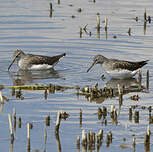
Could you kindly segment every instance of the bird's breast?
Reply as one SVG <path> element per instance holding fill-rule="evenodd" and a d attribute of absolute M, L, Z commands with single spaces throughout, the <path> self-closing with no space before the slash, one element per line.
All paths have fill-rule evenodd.
<path fill-rule="evenodd" d="M 39 64 L 37 65 L 33 65 L 30 67 L 28 67 L 28 70 L 47 70 L 53 68 L 53 65 L 43 64 Z"/>
<path fill-rule="evenodd" d="M 115 70 L 110 70 L 106 71 L 111 78 L 118 79 L 124 79 L 133 77 L 138 71 L 139 70 L 131 71 L 124 69 L 117 69 Z"/>

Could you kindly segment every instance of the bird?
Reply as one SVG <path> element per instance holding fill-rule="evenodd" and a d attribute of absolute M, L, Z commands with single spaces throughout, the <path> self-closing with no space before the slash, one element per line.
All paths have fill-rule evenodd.
<path fill-rule="evenodd" d="M 91 66 L 88 68 L 87 72 L 89 72 L 89 71 L 94 65 L 98 64 L 102 65 L 102 66 L 106 72 L 111 78 L 116 79 L 126 79 L 131 78 L 136 75 L 136 74 L 140 68 L 147 64 L 149 60 L 140 61 L 136 62 L 129 61 L 116 59 L 109 59 L 105 57 L 102 55 L 99 54 L 97 55 L 93 58 L 93 62 Z"/>
<path fill-rule="evenodd" d="M 11 63 L 8 68 L 8 72 L 9 71 L 13 63 L 17 60 L 18 66 L 20 69 L 25 70 L 47 70 L 52 68 L 58 63 L 60 59 L 66 55 L 66 53 L 60 54 L 61 55 L 51 56 L 45 56 L 41 55 L 27 54 L 25 53 L 21 50 L 16 50 L 13 55 L 13 59 Z"/>

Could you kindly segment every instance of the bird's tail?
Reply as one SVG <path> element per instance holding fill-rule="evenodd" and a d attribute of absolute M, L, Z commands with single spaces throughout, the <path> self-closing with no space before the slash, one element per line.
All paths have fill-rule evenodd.
<path fill-rule="evenodd" d="M 146 61 L 141 61 L 137 63 L 140 65 L 140 68 L 147 64 L 149 60 L 144 60 Z"/>

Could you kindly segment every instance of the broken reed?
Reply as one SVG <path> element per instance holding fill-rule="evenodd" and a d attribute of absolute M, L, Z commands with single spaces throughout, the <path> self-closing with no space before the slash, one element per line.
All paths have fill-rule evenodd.
<path fill-rule="evenodd" d="M 50 126 L 50 116 L 48 116 L 47 115 L 46 119 L 45 123 L 46 121 L 46 126 Z"/>
<path fill-rule="evenodd" d="M 55 134 L 58 134 L 59 132 L 59 128 L 61 120 L 61 111 L 58 111 L 57 116 L 56 124 L 55 129 Z"/>
<path fill-rule="evenodd" d="M 119 100 L 119 104 L 122 105 L 123 97 L 120 86 L 118 83 L 118 88 Z"/>
<path fill-rule="evenodd" d="M 112 124 L 113 123 L 117 124 L 117 111 L 114 105 L 111 105 L 110 116 L 112 120 Z"/>
<path fill-rule="evenodd" d="M 129 106 L 129 121 L 132 121 L 132 106 Z"/>
<path fill-rule="evenodd" d="M 45 88 L 44 95 L 45 100 L 47 100 L 48 93 L 47 92 L 47 88 Z"/>
<path fill-rule="evenodd" d="M 82 32 L 83 34 L 82 29 L 82 28 L 80 28 L 80 38 L 82 38 Z"/>
<path fill-rule="evenodd" d="M 131 28 L 129 28 L 128 31 L 128 35 L 131 36 Z"/>
<path fill-rule="evenodd" d="M 21 128 L 21 123 L 22 125 L 21 120 L 22 122 L 21 118 L 22 117 L 19 117 L 18 122 L 18 128 Z"/>
<path fill-rule="evenodd" d="M 11 144 L 13 144 L 14 139 L 14 135 L 12 122 L 12 118 L 11 114 L 8 114 L 9 124 L 10 131 L 11 139 Z"/>
<path fill-rule="evenodd" d="M 95 150 L 95 146 L 97 141 L 97 149 L 99 149 L 102 143 L 103 137 L 103 131 L 101 128 L 98 133 L 97 135 L 95 132 L 93 132 L 89 131 L 88 134 L 87 134 L 85 130 L 82 130 L 82 141 L 81 139 L 82 148 L 83 150 L 87 150 L 87 145 L 88 147 L 88 149 L 91 150 Z M 80 149 L 80 136 L 77 136 L 77 148 L 79 152 Z M 109 142 L 111 141 L 112 143 L 112 134 L 113 133 L 109 132 Z"/>
<path fill-rule="evenodd" d="M 97 13 L 97 30 L 99 33 L 100 29 L 100 15 L 101 14 Z"/>
<path fill-rule="evenodd" d="M 111 142 L 112 144 L 112 132 L 111 131 L 107 134 L 106 139 L 106 145 L 108 148 Z"/>
<path fill-rule="evenodd" d="M 135 136 L 134 134 L 132 143 L 133 147 L 133 152 L 135 152 L 136 140 Z"/>
<path fill-rule="evenodd" d="M 80 149 L 80 136 L 77 136 L 77 149 L 81 150 Z"/>
<path fill-rule="evenodd" d="M 27 148 L 29 152 L 30 150 L 30 123 L 28 123 L 27 126 L 27 136 L 28 144 L 28 148 Z"/>
<path fill-rule="evenodd" d="M 46 146 L 47 142 L 47 129 L 45 127 L 44 134 L 44 141 L 46 142 L 44 142 Z"/>
<path fill-rule="evenodd" d="M 146 13 L 146 9 L 145 7 L 144 14 L 144 23 L 147 22 L 147 17 Z"/>
<path fill-rule="evenodd" d="M 106 16 L 105 19 L 105 31 L 107 31 L 108 20 Z"/>
<path fill-rule="evenodd" d="M 146 8 L 145 7 L 144 14 L 144 36 L 146 34 L 146 30 L 147 18 L 146 12 Z"/>
<path fill-rule="evenodd" d="M 1 104 L 4 104 L 4 99 L 2 95 L 2 91 L 0 91 L 0 94 Z"/>
<path fill-rule="evenodd" d="M 141 89 L 142 79 L 142 72 L 140 68 L 139 73 L 138 79 L 139 89 Z"/>
<path fill-rule="evenodd" d="M 148 152 L 150 151 L 150 136 L 151 132 L 150 129 L 150 125 L 149 127 L 148 125 L 147 130 L 145 134 L 144 141 L 145 151 L 149 151 Z"/>
<path fill-rule="evenodd" d="M 139 111 L 135 111 L 134 120 L 135 118 L 135 123 L 139 123 Z"/>
<path fill-rule="evenodd" d="M 17 110 L 13 109 L 14 113 L 13 111 L 14 123 L 14 132 L 16 129 L 16 111 Z"/>
<path fill-rule="evenodd" d="M 50 17 L 52 17 L 52 11 L 53 11 L 52 7 L 52 3 L 50 3 Z"/>
<path fill-rule="evenodd" d="M 87 145 L 87 134 L 84 129 L 83 131 L 82 129 L 82 144 L 85 148 Z"/>
<path fill-rule="evenodd" d="M 80 109 L 80 129 L 82 126 L 82 109 Z"/>
<path fill-rule="evenodd" d="M 147 70 L 146 75 L 146 89 L 149 90 L 149 70 Z"/>
<path fill-rule="evenodd" d="M 105 38 L 107 41 L 107 30 L 108 20 L 106 16 L 105 19 L 105 27 L 104 25 L 105 33 Z"/>

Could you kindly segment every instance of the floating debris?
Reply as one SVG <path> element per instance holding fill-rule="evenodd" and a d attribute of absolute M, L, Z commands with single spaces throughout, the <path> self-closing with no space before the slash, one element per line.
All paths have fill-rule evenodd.
<path fill-rule="evenodd" d="M 138 22 L 138 17 L 135 17 L 136 22 Z"/>
<path fill-rule="evenodd" d="M 140 97 L 138 96 L 140 95 L 134 95 L 130 97 L 131 100 L 138 101 Z"/>
<path fill-rule="evenodd" d="M 118 37 L 115 35 L 112 37 L 115 39 Z"/>
<path fill-rule="evenodd" d="M 70 115 L 67 113 L 66 112 L 62 112 L 61 115 L 61 119 L 66 120 Z"/>
<path fill-rule="evenodd" d="M 79 8 L 78 7 L 77 12 L 81 13 L 83 11 L 81 10 L 83 9 Z"/>
<path fill-rule="evenodd" d="M 74 19 L 75 17 L 75 15 L 70 16 Z"/>
<path fill-rule="evenodd" d="M 129 28 L 128 31 L 128 35 L 131 36 L 131 28 Z"/>
<path fill-rule="evenodd" d="M 102 80 L 105 80 L 106 79 L 104 75 L 104 73 L 101 77 Z"/>
<path fill-rule="evenodd" d="M 74 87 L 61 86 L 57 85 L 56 86 L 51 84 L 47 85 L 36 84 L 34 85 L 27 85 L 13 86 L 8 86 L 8 88 L 10 88 L 14 90 L 14 89 L 18 89 L 20 91 L 26 91 L 41 90 L 45 90 L 48 89 L 51 93 L 53 90 L 60 91 L 64 91 L 68 89 L 73 89 Z"/>
<path fill-rule="evenodd" d="M 129 148 L 127 145 L 123 144 L 122 145 L 121 143 L 120 148 L 124 149 Z"/>

